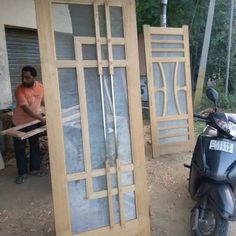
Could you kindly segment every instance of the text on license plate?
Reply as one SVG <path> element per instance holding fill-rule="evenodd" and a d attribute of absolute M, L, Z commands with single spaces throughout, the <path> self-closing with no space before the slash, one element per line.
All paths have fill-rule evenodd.
<path fill-rule="evenodd" d="M 217 140 L 211 140 L 210 142 L 209 149 L 212 150 L 225 151 L 223 152 L 233 153 L 234 149 L 234 144 L 229 142 Z"/>

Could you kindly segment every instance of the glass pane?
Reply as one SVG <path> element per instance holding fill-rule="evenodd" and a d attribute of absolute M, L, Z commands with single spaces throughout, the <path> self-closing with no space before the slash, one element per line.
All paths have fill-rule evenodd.
<path fill-rule="evenodd" d="M 185 48 L 183 46 L 183 44 L 170 43 L 166 44 L 168 43 L 152 43 L 151 46 L 152 44 L 152 49 L 159 48 L 159 49 L 168 48 L 172 49 L 175 48 L 181 49 Z"/>
<path fill-rule="evenodd" d="M 164 130 L 159 130 L 159 135 L 164 136 L 164 135 L 177 134 L 186 133 L 188 132 L 188 128 L 172 128 Z"/>
<path fill-rule="evenodd" d="M 163 76 L 162 76 L 160 68 L 159 63 L 153 63 L 153 67 L 154 85 L 155 88 L 163 88 L 164 85 L 163 80 Z"/>
<path fill-rule="evenodd" d="M 71 220 L 71 229 L 73 234 L 89 231 L 94 229 L 103 227 L 108 226 L 109 222 L 108 205 L 108 201 L 107 197 L 98 199 L 91 200 L 87 200 L 86 195 L 86 184 L 84 180 L 80 181 L 68 182 L 69 201 Z"/>
<path fill-rule="evenodd" d="M 128 192 L 123 194 L 124 202 L 124 210 L 125 220 L 128 221 L 136 218 L 136 212 L 135 197 L 135 193 L 133 192 Z"/>
<path fill-rule="evenodd" d="M 97 68 L 85 68 L 84 71 L 85 80 L 86 96 L 87 104 L 88 120 L 89 130 L 90 146 L 91 160 L 93 169 L 104 168 L 104 163 L 106 159 L 104 138 L 103 121 L 102 106 L 100 84 Z"/>
<path fill-rule="evenodd" d="M 105 45 L 101 45 L 102 60 L 108 60 L 108 49 L 107 44 L 103 44 Z"/>
<path fill-rule="evenodd" d="M 72 24 L 73 34 L 75 36 L 86 36 L 95 37 L 95 32 L 94 13 L 93 6 L 91 5 L 69 4 L 68 6 L 70 14 Z M 61 19 L 62 20 L 63 20 L 62 16 Z"/>
<path fill-rule="evenodd" d="M 124 60 L 125 58 L 125 46 L 123 45 L 114 45 L 112 46 L 113 58 L 115 60 Z"/>
<path fill-rule="evenodd" d="M 97 176 L 99 177 L 94 177 L 93 180 L 93 191 L 96 192 L 100 191 L 107 190 L 107 181 L 106 176 Z"/>
<path fill-rule="evenodd" d="M 158 142 L 160 144 L 162 144 L 175 143 L 188 141 L 189 139 L 188 135 L 184 136 L 182 136 L 167 138 L 159 139 Z"/>
<path fill-rule="evenodd" d="M 178 62 L 178 66 L 177 79 L 177 86 L 182 87 L 186 86 L 186 81 L 185 70 L 185 66 L 184 62 L 180 62 L 179 64 Z"/>
<path fill-rule="evenodd" d="M 133 185 L 134 183 L 134 179 L 133 172 L 123 172 L 125 173 L 121 173 L 121 185 L 124 186 Z"/>
<path fill-rule="evenodd" d="M 112 188 L 117 188 L 118 187 L 117 182 L 117 174 L 113 174 L 111 175 L 112 183 Z"/>
<path fill-rule="evenodd" d="M 176 120 L 174 121 L 170 121 L 158 122 L 158 126 L 159 128 L 164 127 L 173 126 L 177 126 L 186 125 L 186 126 L 188 125 L 188 121 L 186 120 Z"/>
<path fill-rule="evenodd" d="M 80 111 L 77 84 L 76 69 L 72 68 L 67 69 L 58 69 L 59 86 L 60 90 L 60 95 L 62 114 L 63 126 L 64 142 L 65 150 L 66 166 L 68 174 L 73 173 L 84 171 L 84 162 L 83 155 L 82 136 L 81 128 Z"/>
<path fill-rule="evenodd" d="M 167 95 L 166 115 L 169 116 L 178 114 L 177 113 L 177 109 L 175 100 L 174 87 L 174 79 L 175 63 L 163 63 L 163 67 L 166 79 Z"/>
<path fill-rule="evenodd" d="M 114 125 L 113 108 L 112 92 L 111 87 L 111 77 L 110 77 L 108 68 L 103 68 L 103 75 L 104 95 L 105 113 L 107 130 L 106 150 L 106 156 L 109 161 L 110 159 L 110 165 L 113 166 L 115 165 L 116 154 L 115 143 L 115 129 Z"/>
<path fill-rule="evenodd" d="M 162 92 L 156 92 L 155 95 L 155 99 L 156 103 L 155 104 L 156 112 L 156 116 L 159 117 L 163 116 L 164 108 L 164 104 L 165 100 L 164 93 Z"/>
<path fill-rule="evenodd" d="M 123 16 L 122 7 L 112 7 L 114 6 L 110 7 L 110 12 L 111 28 L 111 36 L 114 37 L 124 37 L 123 22 Z"/>
<path fill-rule="evenodd" d="M 112 200 L 113 204 L 114 220 L 115 224 L 119 224 L 120 222 L 120 213 L 119 204 L 118 195 L 114 195 L 116 196 L 113 196 Z"/>
<path fill-rule="evenodd" d="M 102 37 L 106 37 L 107 35 L 106 26 L 105 11 L 105 6 L 103 5 L 99 5 L 98 8 L 99 15 L 99 19 L 100 35 Z"/>
<path fill-rule="evenodd" d="M 74 48 L 74 44 L 72 28 L 70 13 L 68 7 L 68 5 L 64 4 L 53 4 L 53 20 L 54 26 L 53 24 L 55 35 L 56 53 L 58 61 L 59 60 L 71 60 L 75 59 Z"/>
<path fill-rule="evenodd" d="M 86 44 L 82 45 L 82 56 L 83 60 L 97 60 L 97 56 L 96 45 L 94 44 L 95 45 L 91 44 L 93 45 L 89 44 Z"/>
<path fill-rule="evenodd" d="M 182 90 L 179 90 L 177 94 L 178 97 L 177 98 L 179 102 L 180 106 L 180 110 L 181 114 L 187 114 L 187 98 L 186 91 Z"/>
<path fill-rule="evenodd" d="M 118 139 L 117 143 L 118 147 L 118 154 L 120 161 L 121 159 L 122 164 L 127 164 L 132 162 L 132 158 L 130 137 L 129 120 L 128 104 L 128 100 L 126 75 L 126 69 L 124 68 L 115 68 L 114 71 L 114 84 L 116 112 L 116 119 L 117 127 Z"/>
<path fill-rule="evenodd" d="M 53 22 L 54 33 L 55 37 L 56 51 L 56 55 L 58 60 L 75 60 L 74 47 L 74 36 L 86 36 L 95 37 L 94 16 L 93 7 L 92 5 L 76 4 L 52 4 Z"/>
<path fill-rule="evenodd" d="M 167 41 L 172 40 L 178 40 L 182 41 L 183 39 L 183 35 L 162 35 L 152 34 L 151 36 L 151 40 L 169 40 Z"/>

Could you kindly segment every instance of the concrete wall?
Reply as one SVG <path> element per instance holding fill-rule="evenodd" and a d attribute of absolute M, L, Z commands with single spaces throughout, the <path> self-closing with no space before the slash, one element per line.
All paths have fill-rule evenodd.
<path fill-rule="evenodd" d="M 6 43 L 5 30 L 5 26 L 28 28 L 35 29 L 36 27 L 36 20 L 35 11 L 34 0 L 0 0 L 0 91 L 1 89 L 0 96 L 0 110 L 8 107 L 12 102 L 11 86 L 10 81 L 8 62 Z"/>

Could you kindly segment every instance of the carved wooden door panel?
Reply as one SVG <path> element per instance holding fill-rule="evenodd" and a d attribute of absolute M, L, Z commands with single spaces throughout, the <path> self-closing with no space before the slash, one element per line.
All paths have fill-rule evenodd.
<path fill-rule="evenodd" d="M 152 140 L 153 156 L 157 157 L 160 155 L 192 150 L 194 143 L 193 110 L 192 105 L 191 84 L 190 69 L 189 46 L 188 29 L 186 25 L 181 28 L 174 28 L 152 27 L 144 25 L 145 46 L 147 69 L 148 85 L 150 108 L 150 115 Z"/>
<path fill-rule="evenodd" d="M 131 0 L 92 1 L 72 0 L 67 1 L 55 0 L 36 0 L 36 7 L 41 59 L 43 80 L 45 91 L 47 122 L 55 215 L 57 236 L 69 235 L 125 235 L 132 236 L 136 235 L 149 236 L 149 224 L 145 175 L 144 152 L 138 74 L 138 59 L 135 16 L 135 1 Z"/>

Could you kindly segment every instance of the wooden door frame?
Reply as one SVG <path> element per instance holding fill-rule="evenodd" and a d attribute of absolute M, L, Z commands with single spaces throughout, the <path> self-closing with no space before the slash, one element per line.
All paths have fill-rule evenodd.
<path fill-rule="evenodd" d="M 151 127 L 152 149 L 153 153 L 153 157 L 158 157 L 164 154 L 168 154 L 186 151 L 192 151 L 195 143 L 194 136 L 193 114 L 192 97 L 191 75 L 190 70 L 189 42 L 188 26 L 182 26 L 182 28 L 174 28 L 152 27 L 148 25 L 144 25 L 144 33 L 145 49 L 147 70 L 147 74 L 149 97 L 150 115 Z M 168 63 L 173 62 L 177 63 L 184 62 L 185 84 L 182 89 L 186 92 L 186 103 L 187 110 L 186 114 L 181 114 L 169 116 L 157 116 L 156 111 L 157 102 L 155 96 L 156 91 L 154 84 L 154 78 L 153 63 L 161 63 L 163 62 Z M 189 139 L 185 141 L 176 142 L 172 142 L 165 144 L 161 144 L 157 141 L 161 138 L 158 134 L 159 129 L 158 128 L 159 123 L 165 121 L 176 121 L 181 119 L 188 121 L 185 127 L 188 131 L 186 132 L 170 134 L 165 137 L 178 137 L 178 135 L 186 135 Z M 151 40 L 151 35 L 158 35 L 165 36 L 174 35 L 172 36 L 178 35 L 182 36 L 183 40 L 176 41 L 174 40 L 166 40 L 166 44 L 183 44 L 183 49 L 173 48 L 165 49 L 167 48 L 157 48 L 155 52 L 183 52 L 183 57 L 153 57 L 152 54 L 153 51 L 152 44 L 155 40 Z M 164 83 L 162 91 L 166 92 L 167 89 Z M 177 128 L 181 128 L 181 126 L 175 126 L 177 127 L 172 127 L 173 129 Z M 177 79 L 177 74 L 175 74 L 173 79 Z M 165 40 L 160 40 L 159 42 L 165 43 Z M 177 88 L 175 88 L 175 94 L 177 94 Z M 179 104 L 175 105 L 178 107 Z"/>
<path fill-rule="evenodd" d="M 57 71 L 57 66 L 54 37 L 52 24 L 51 3 L 92 3 L 95 1 L 87 0 L 35 0 L 36 12 L 37 21 L 43 83 L 45 88 L 45 100 L 47 119 L 47 126 L 49 146 L 52 186 L 53 197 L 55 217 L 56 232 L 58 236 L 71 236 L 70 225 L 70 218 L 68 202 L 67 178 L 64 154 L 64 149 L 63 134 L 61 112 L 59 87 Z M 110 0 L 109 2 L 123 6 L 129 4 L 130 7 L 123 7 L 124 11 L 124 27 L 127 41 L 126 46 L 128 101 L 130 120 L 130 125 L 132 153 L 134 168 L 134 177 L 136 198 L 137 216 L 137 220 L 131 221 L 127 223 L 123 230 L 118 224 L 110 231 L 107 227 L 76 235 L 91 235 L 95 233 L 99 236 L 112 235 L 119 235 L 125 232 L 130 236 L 134 235 L 150 236 L 147 187 L 146 180 L 145 163 L 144 140 L 141 107 L 140 83 L 139 79 L 138 56 L 137 34 L 136 27 L 135 0 Z M 104 3 L 109 1 L 97 0 L 96 2 Z"/>

